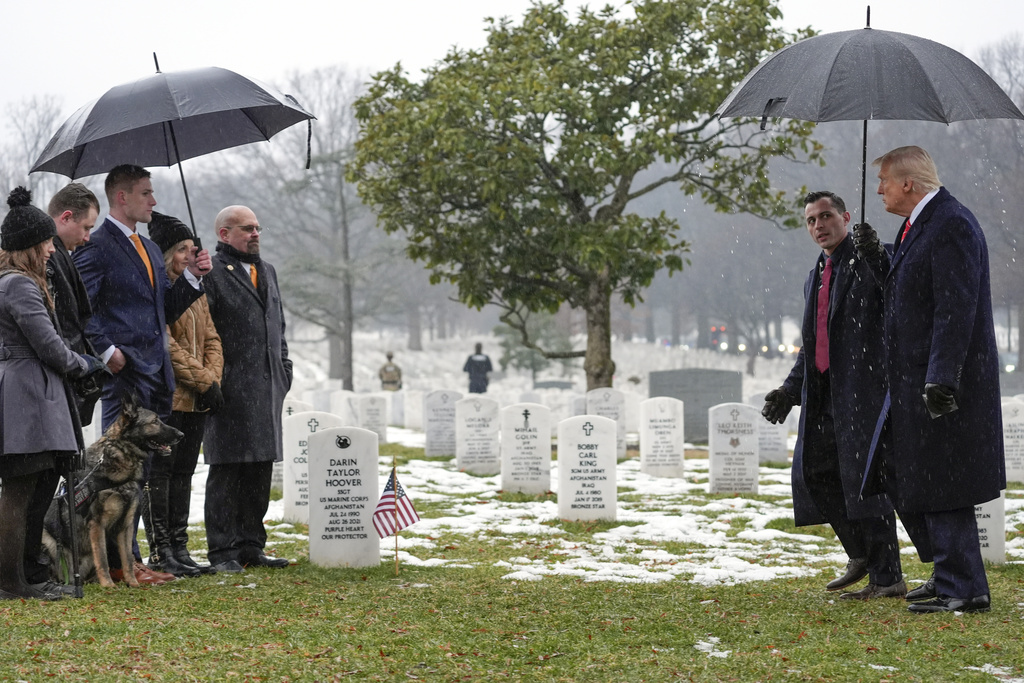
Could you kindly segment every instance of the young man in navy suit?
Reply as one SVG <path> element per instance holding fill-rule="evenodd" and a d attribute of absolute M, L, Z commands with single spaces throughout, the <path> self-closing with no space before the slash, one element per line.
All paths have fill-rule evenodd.
<path fill-rule="evenodd" d="M 157 245 L 137 233 L 137 224 L 150 222 L 156 202 L 149 171 L 134 165 L 120 165 L 110 171 L 104 184 L 110 212 L 87 242 L 74 252 L 73 259 L 85 285 L 93 311 L 85 331 L 93 347 L 114 374 L 104 385 L 102 396 L 102 426 L 104 430 L 118 418 L 123 397 L 134 395 L 140 404 L 166 419 L 170 417 L 174 387 L 174 379 L 166 338 L 166 324 L 175 321 L 202 292 L 199 279 L 213 267 L 209 253 L 203 249 L 190 255 L 188 269 L 172 286 L 166 274 L 162 252 Z M 142 583 L 157 583 L 151 571 L 142 564 L 137 544 L 133 544 L 136 558 L 135 573 Z M 148 461 L 143 478 L 148 478 Z M 137 530 L 139 517 L 137 513 L 135 524 Z"/>

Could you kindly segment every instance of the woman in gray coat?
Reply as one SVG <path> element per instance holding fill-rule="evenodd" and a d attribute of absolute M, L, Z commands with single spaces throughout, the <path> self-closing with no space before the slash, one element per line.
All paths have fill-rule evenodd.
<path fill-rule="evenodd" d="M 45 263 L 54 250 L 55 225 L 50 217 L 31 205 L 31 194 L 23 188 L 16 188 L 7 200 L 11 210 L 0 225 L 0 481 L 0 599 L 59 599 L 63 594 L 60 587 L 47 581 L 31 585 L 26 579 L 26 564 L 34 563 L 39 553 L 44 515 L 59 479 L 54 468 L 58 457 L 78 452 L 80 438 L 73 420 L 64 378 L 85 376 L 104 369 L 100 360 L 78 355 L 70 350 L 55 328 L 53 302 L 46 285 Z"/>

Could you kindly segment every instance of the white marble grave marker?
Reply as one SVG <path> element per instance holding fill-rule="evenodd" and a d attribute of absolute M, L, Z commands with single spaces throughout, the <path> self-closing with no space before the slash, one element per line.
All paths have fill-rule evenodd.
<path fill-rule="evenodd" d="M 499 439 L 498 401 L 476 395 L 472 395 L 455 403 L 456 469 L 473 474 L 489 476 L 499 474 L 501 465 Z"/>
<path fill-rule="evenodd" d="M 286 398 L 283 404 L 282 415 L 282 419 L 286 418 L 296 413 L 311 411 L 315 410 L 313 404 L 306 401 L 290 398 Z"/>
<path fill-rule="evenodd" d="M 543 494 L 551 489 L 551 412 L 546 406 L 530 403 L 522 403 L 509 406 L 501 410 L 500 422 L 501 446 L 501 487 L 503 491 L 533 494 Z"/>
<path fill-rule="evenodd" d="M 389 397 L 390 404 L 389 415 L 389 424 L 401 427 L 405 427 L 405 393 L 401 391 L 385 392 Z"/>
<path fill-rule="evenodd" d="M 455 403 L 463 397 L 459 392 L 443 390 L 429 392 L 423 399 L 423 421 L 425 436 L 425 453 L 426 457 L 449 455 L 455 455 L 456 451 L 455 416 Z"/>
<path fill-rule="evenodd" d="M 685 442 L 684 437 L 684 407 L 682 401 L 669 397 L 657 397 L 641 401 L 640 406 L 640 463 L 641 471 L 655 476 L 670 477 L 684 477 Z"/>
<path fill-rule="evenodd" d="M 1008 482 L 1024 482 L 1024 403 L 1014 400 L 1002 403 L 1002 417 L 1006 478 Z"/>
<path fill-rule="evenodd" d="M 999 497 L 991 501 L 975 506 L 975 514 L 977 523 L 982 559 L 997 564 L 1002 564 L 1006 562 L 1005 546 L 1006 542 L 1005 521 L 1005 491 L 1001 491 Z"/>
<path fill-rule="evenodd" d="M 287 522 L 307 524 L 309 519 L 308 438 L 311 434 L 324 429 L 343 426 L 343 420 L 334 414 L 320 411 L 311 411 L 294 414 L 282 421 L 283 453 L 284 462 L 282 495 L 284 508 L 282 519 Z"/>
<path fill-rule="evenodd" d="M 310 493 L 309 520 L 309 559 L 312 564 L 323 567 L 374 567 L 380 564 L 380 542 L 372 523 L 372 516 L 381 493 L 378 474 L 378 438 L 375 432 L 353 427 L 342 427 L 319 431 L 309 436 L 309 489 Z"/>
<path fill-rule="evenodd" d="M 746 493 L 758 493 L 759 439 L 758 420 L 763 421 L 760 411 L 749 405 L 740 403 L 724 403 L 710 408 L 708 412 L 709 454 L 709 493 L 737 492 Z"/>
<path fill-rule="evenodd" d="M 586 394 L 587 404 L 587 414 L 605 417 L 613 420 L 616 424 L 616 457 L 620 460 L 626 458 L 626 417 L 625 396 L 622 392 L 613 388 L 603 388 L 590 391 Z"/>
<path fill-rule="evenodd" d="M 578 416 L 587 414 L 587 399 L 585 395 L 575 395 L 570 400 L 570 416 Z"/>
<path fill-rule="evenodd" d="M 380 394 L 372 394 L 370 395 L 358 395 L 352 400 L 356 410 L 359 427 L 377 433 L 379 443 L 387 443 L 387 431 L 388 421 L 387 414 L 388 398 Z"/>
<path fill-rule="evenodd" d="M 424 430 L 424 393 L 419 390 L 404 390 L 404 409 L 405 417 L 404 426 L 409 429 Z"/>
<path fill-rule="evenodd" d="M 790 428 L 790 424 L 788 419 L 779 424 L 774 424 L 762 418 L 758 423 L 759 439 L 759 459 L 760 463 L 773 462 L 788 462 L 789 458 L 788 440 Z M 759 393 L 748 397 L 745 402 L 754 407 L 759 413 L 764 407 L 766 393 Z"/>
<path fill-rule="evenodd" d="M 560 518 L 573 521 L 614 520 L 617 513 L 616 458 L 616 425 L 614 420 L 594 415 L 574 417 L 561 421 L 558 426 L 558 506 Z"/>
<path fill-rule="evenodd" d="M 358 413 L 356 405 L 357 396 L 354 391 L 338 389 L 331 392 L 329 396 L 329 412 L 341 417 L 345 426 L 360 426 L 358 420 Z"/>

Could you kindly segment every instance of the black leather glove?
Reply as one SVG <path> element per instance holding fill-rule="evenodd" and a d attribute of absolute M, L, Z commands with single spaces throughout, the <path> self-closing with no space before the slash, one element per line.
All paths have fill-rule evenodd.
<path fill-rule="evenodd" d="M 779 424 L 785 421 L 794 404 L 794 402 L 783 388 L 779 388 L 768 393 L 765 398 L 765 405 L 762 411 L 762 416 L 770 422 L 774 424 Z"/>
<path fill-rule="evenodd" d="M 932 383 L 927 383 L 925 386 L 924 398 L 927 409 L 933 418 L 955 411 L 958 407 L 955 397 L 955 393 L 953 389 L 944 385 Z"/>
<path fill-rule="evenodd" d="M 853 242 L 858 258 L 871 262 L 876 262 L 884 256 L 885 251 L 881 243 L 875 230 L 867 223 L 858 223 L 853 228 Z"/>
<path fill-rule="evenodd" d="M 217 412 L 224 405 L 225 401 L 220 386 L 218 382 L 213 382 L 208 390 L 199 396 L 199 407 L 211 413 Z"/>
<path fill-rule="evenodd" d="M 80 354 L 81 358 L 86 361 L 87 365 L 86 369 L 77 375 L 76 379 L 82 379 L 94 376 L 101 381 L 104 374 L 110 376 L 113 374 L 107 365 L 100 359 L 94 356 L 87 354 Z"/>

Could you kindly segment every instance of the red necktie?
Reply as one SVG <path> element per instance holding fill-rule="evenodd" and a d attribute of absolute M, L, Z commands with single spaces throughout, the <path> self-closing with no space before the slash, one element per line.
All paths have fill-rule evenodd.
<path fill-rule="evenodd" d="M 910 218 L 907 218 L 903 231 L 900 238 L 900 244 L 904 241 L 907 234 L 911 226 Z"/>
<path fill-rule="evenodd" d="M 829 304 L 830 283 L 832 272 L 832 262 L 830 258 L 826 258 L 825 265 L 821 278 L 821 285 L 818 291 L 817 307 L 816 332 L 815 365 L 819 372 L 825 372 L 829 366 L 829 343 L 827 327 Z"/>

